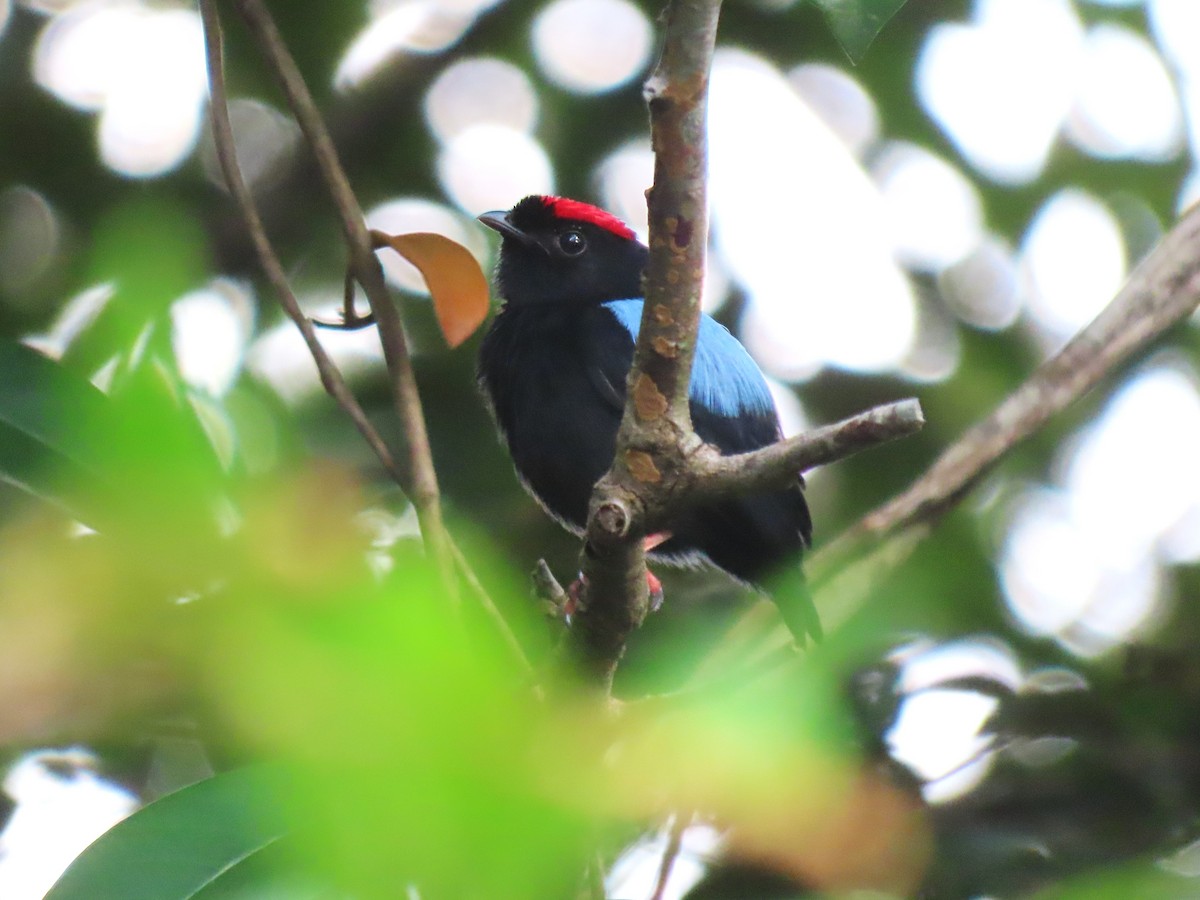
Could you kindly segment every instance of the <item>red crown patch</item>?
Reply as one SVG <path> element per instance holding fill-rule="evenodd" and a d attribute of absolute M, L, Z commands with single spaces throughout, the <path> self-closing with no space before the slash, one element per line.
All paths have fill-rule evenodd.
<path fill-rule="evenodd" d="M 635 239 L 635 234 L 629 226 L 617 217 L 595 206 L 579 201 L 567 198 L 548 196 L 542 198 L 544 204 L 557 218 L 586 222 L 596 225 L 624 239 L 631 240 Z"/>

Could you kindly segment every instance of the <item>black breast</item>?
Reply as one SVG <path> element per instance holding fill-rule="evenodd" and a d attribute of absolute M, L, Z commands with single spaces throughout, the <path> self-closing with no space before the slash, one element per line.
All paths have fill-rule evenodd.
<path fill-rule="evenodd" d="M 611 465 L 624 397 L 624 376 L 632 360 L 633 340 L 611 314 L 601 308 L 553 304 L 509 305 L 496 316 L 481 346 L 477 376 L 522 482 L 547 511 L 573 530 L 584 528 L 591 489 Z"/>

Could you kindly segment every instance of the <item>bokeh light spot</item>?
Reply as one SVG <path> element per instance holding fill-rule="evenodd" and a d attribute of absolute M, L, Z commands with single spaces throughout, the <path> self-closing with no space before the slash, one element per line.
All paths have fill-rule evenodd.
<path fill-rule="evenodd" d="M 996 639 L 973 637 L 922 648 L 903 659 L 899 687 L 905 694 L 928 690 L 960 679 L 983 679 L 1009 691 L 1017 691 L 1022 685 L 1023 677 L 1020 665 L 1011 648 Z"/>
<path fill-rule="evenodd" d="M 115 172 L 134 177 L 156 176 L 176 167 L 190 152 L 198 138 L 207 88 L 202 33 L 199 17 L 194 11 L 182 9 L 158 9 L 135 4 L 90 3 L 73 8 L 51 20 L 40 35 L 32 63 L 36 82 L 66 103 L 100 114 L 98 139 L 101 158 Z"/>
<path fill-rule="evenodd" d="M 42 897 L 76 856 L 96 838 L 138 808 L 138 800 L 126 789 L 97 775 L 98 761 L 89 753 L 76 747 L 61 751 L 43 750 L 23 755 L 8 771 L 4 779 L 4 793 L 16 804 L 0 835 L 0 896 L 13 899 Z"/>
<path fill-rule="evenodd" d="M 1147 0 L 1147 13 L 1152 34 L 1165 56 L 1192 81 L 1200 71 L 1200 5 L 1191 0 Z"/>
<path fill-rule="evenodd" d="M 931 28 L 916 65 L 915 82 L 919 101 L 965 157 L 980 172 L 1001 183 L 1019 184 L 1033 180 L 1041 171 L 1074 96 L 1076 76 L 1083 43 L 1083 28 L 1069 0 L 980 0 L 974 6 L 974 19 L 970 24 L 942 23 Z"/>
<path fill-rule="evenodd" d="M 507 209 L 527 193 L 553 194 L 554 176 L 549 156 L 539 142 L 528 134 L 506 126 L 482 124 L 473 126 L 461 132 L 448 142 L 438 157 L 437 170 L 442 187 L 458 206 L 473 215 L 492 209 Z"/>
<path fill-rule="evenodd" d="M 563 88 L 580 93 L 596 93 L 612 89 L 630 80 L 644 68 L 649 58 L 653 36 L 650 24 L 641 10 L 626 0 L 554 0 L 539 13 L 533 24 L 533 42 L 536 59 L 547 77 Z"/>
<path fill-rule="evenodd" d="M 1193 561 L 1200 556 L 1200 482 L 1195 477 L 1195 448 L 1200 442 L 1200 387 L 1189 365 L 1168 360 L 1143 370 L 1118 390 L 1099 416 L 1068 447 L 1060 461 L 1061 486 L 1028 490 L 1018 503 L 999 565 L 1009 604 L 1020 621 L 1035 634 L 1053 636 L 1075 653 L 1092 656 L 1130 639 L 1154 623 L 1161 611 L 1161 564 Z"/>
<path fill-rule="evenodd" d="M 619 147 L 604 158 L 597 168 L 598 191 L 604 208 L 620 218 L 632 228 L 644 243 L 648 238 L 648 212 L 645 192 L 653 183 L 654 155 L 648 140 L 639 139 Z"/>
<path fill-rule="evenodd" d="M 396 57 L 404 53 L 425 54 L 438 53 L 457 43 L 472 25 L 480 12 L 495 4 L 499 0 L 390 0 L 370 3 L 370 20 L 351 43 L 340 61 L 334 76 L 334 86 L 341 91 L 350 90 L 367 82 Z"/>
<path fill-rule="evenodd" d="M 265 331 L 254 340 L 247 354 L 247 366 L 254 375 L 269 386 L 288 404 L 298 405 L 323 391 L 318 371 L 300 332 L 291 321 L 281 321 Z M 382 347 L 375 329 L 366 328 L 354 330 L 325 329 L 320 333 L 321 342 L 329 356 L 350 382 L 381 365 L 383 360 Z M 297 298 L 308 316 L 334 319 L 342 306 L 342 286 L 330 286 L 327 290 L 305 293 Z"/>
<path fill-rule="evenodd" d="M 977 328 L 992 330 L 1007 328 L 1016 320 L 1021 308 L 1020 278 L 1016 262 L 1010 249 L 997 238 L 987 236 L 967 256 L 940 272 L 938 278 L 938 288 L 948 308 L 962 321 Z"/>
<path fill-rule="evenodd" d="M 672 821 L 655 834 L 646 836 L 625 849 L 614 862 L 605 880 L 606 895 L 613 897 L 653 897 L 658 885 L 663 858 L 672 839 L 670 831 L 675 826 Z M 719 850 L 721 841 L 721 834 L 712 824 L 696 822 L 684 828 L 679 836 L 679 844 L 665 889 L 660 896 L 665 900 L 681 898 L 698 882 Z"/>
<path fill-rule="evenodd" d="M 1129 566 L 1113 563 L 1090 538 L 1094 531 L 1071 515 L 1069 499 L 1063 491 L 1043 489 L 1026 494 L 1013 519 L 1000 561 L 1001 579 L 1010 608 L 1021 623 L 1034 635 L 1055 637 L 1071 651 L 1084 656 L 1097 655 L 1128 639 L 1154 610 L 1158 585 L 1155 566 L 1144 558 Z M 1108 514 L 1103 527 L 1115 527 L 1115 520 Z"/>
<path fill-rule="evenodd" d="M 966 256 L 983 237 L 983 218 L 981 201 L 977 190 L 956 167 L 923 147 L 903 142 L 894 142 L 887 145 L 872 166 L 872 171 L 881 191 L 896 253 L 901 262 L 916 269 L 938 271 Z"/>
<path fill-rule="evenodd" d="M 172 342 L 181 376 L 191 387 L 216 397 L 223 396 L 232 386 L 240 371 L 246 345 L 254 325 L 254 305 L 246 286 L 221 278 L 208 287 L 189 293 L 178 300 L 171 306 Z"/>
<path fill-rule="evenodd" d="M 1200 480 L 1196 476 L 1196 448 L 1200 446 L 1200 394 L 1194 372 L 1184 364 L 1163 363 L 1138 375 L 1117 392 L 1098 419 L 1087 428 L 1069 462 L 1065 478 L 1074 518 L 1088 522 L 1119 521 L 1120 527 L 1093 527 L 1093 540 L 1108 559 L 1125 565 L 1155 553 L 1161 541 L 1200 512 Z M 1200 546 L 1200 538 L 1195 536 L 1178 544 Z"/>
<path fill-rule="evenodd" d="M 930 801 L 942 801 L 965 792 L 980 782 L 991 764 L 968 769 L 969 765 L 987 753 L 991 740 L 979 732 L 1000 703 L 996 698 L 972 691 L 949 689 L 931 689 L 910 695 L 903 702 L 894 724 L 887 735 L 889 750 L 892 756 L 926 781 L 933 783 L 959 773 L 967 777 L 954 779 L 953 790 L 947 790 L 945 785 L 936 795 L 925 794 Z"/>
<path fill-rule="evenodd" d="M 1067 188 L 1051 197 L 1036 214 L 1025 237 L 1020 258 L 1030 286 L 1029 311 L 1036 323 L 1054 339 L 1065 338 L 1087 324 L 1112 298 L 1123 282 L 1126 272 L 1125 247 L 1119 224 L 1106 206 L 1086 192 Z"/>
<path fill-rule="evenodd" d="M 521 69 L 501 59 L 478 57 L 459 61 L 445 69 L 432 84 L 425 97 L 424 107 L 426 118 L 435 136 L 444 143 L 473 125 L 488 123 L 506 126 L 518 131 L 531 132 L 538 118 L 538 101 L 530 80 Z"/>
<path fill-rule="evenodd" d="M 1176 200 L 1175 211 L 1177 215 L 1181 216 L 1200 199 L 1200 170 L 1196 170 L 1189 173 L 1181 185 Z"/>
<path fill-rule="evenodd" d="M 879 114 L 874 100 L 858 80 L 841 69 L 824 63 L 806 63 L 789 70 L 788 80 L 798 93 L 834 133 L 838 135 L 857 157 L 878 139 L 880 130 Z"/>
<path fill-rule="evenodd" d="M 957 368 L 961 355 L 961 342 L 956 321 L 940 306 L 923 297 L 917 301 L 916 308 L 917 312 L 915 334 L 909 350 L 898 366 L 900 373 L 913 380 L 931 383 L 944 380 L 952 375 Z"/>
<path fill-rule="evenodd" d="M 909 282 L 896 265 L 880 193 L 845 145 L 797 95 L 784 76 L 768 62 L 743 52 L 722 50 L 714 60 L 710 101 L 710 201 L 716 248 L 729 275 L 745 289 L 749 302 L 739 328 L 745 345 L 768 372 L 786 381 L 807 377 L 825 364 L 861 371 L 879 371 L 897 367 L 909 351 L 915 331 L 915 306 Z M 772 109 L 772 116 L 761 116 L 761 108 Z"/>
<path fill-rule="evenodd" d="M 97 111 L 101 109 L 108 94 L 120 80 L 121 47 L 128 39 L 125 35 L 136 28 L 138 16 L 135 8 L 127 5 L 90 4 L 56 16 L 49 21 L 42 31 L 35 47 L 32 64 L 35 81 L 64 102 L 82 110 Z"/>
<path fill-rule="evenodd" d="M 0 291 L 11 300 L 34 286 L 49 270 L 59 256 L 61 235 L 61 228 L 57 214 L 42 194 L 26 186 L 17 185 L 0 192 Z"/>
<path fill-rule="evenodd" d="M 292 118 L 276 108 L 258 100 L 242 98 L 229 101 L 229 118 L 235 141 L 237 159 L 244 180 L 251 191 L 258 191 L 271 186 L 288 168 L 287 163 L 299 149 L 300 135 L 299 127 Z M 203 170 L 210 181 L 224 188 L 225 180 L 220 167 L 211 133 L 206 133 L 199 152 Z"/>
<path fill-rule="evenodd" d="M 88 287 L 67 301 L 48 330 L 43 333 L 31 334 L 22 339 L 24 343 L 54 359 L 60 358 L 77 338 L 94 322 L 117 291 L 112 283 L 103 283 Z"/>
<path fill-rule="evenodd" d="M 1166 161 L 1181 150 L 1183 127 L 1182 112 L 1171 77 L 1158 53 L 1144 37 L 1124 27 L 1106 23 L 1091 28 L 1086 38 L 1077 98 L 1068 121 L 1067 134 L 1080 148 L 1095 156 L 1111 158 L 1131 158 L 1154 162 Z"/>

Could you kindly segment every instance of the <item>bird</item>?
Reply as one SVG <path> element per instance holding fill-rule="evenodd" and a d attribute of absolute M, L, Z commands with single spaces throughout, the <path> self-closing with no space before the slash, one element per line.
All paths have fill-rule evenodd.
<path fill-rule="evenodd" d="M 592 489 L 612 463 L 643 306 L 642 278 L 650 253 L 624 221 L 601 208 L 570 198 L 530 194 L 508 210 L 488 211 L 477 218 L 502 238 L 493 281 L 502 304 L 480 343 L 477 381 L 523 486 L 550 516 L 576 535 L 584 532 Z M 812 541 L 812 523 L 799 474 L 794 483 L 782 489 L 712 502 L 684 512 L 665 534 L 646 540 L 651 558 L 673 565 L 712 564 L 742 583 L 761 589 L 764 579 L 800 556 Z M 689 406 L 695 434 L 725 456 L 759 449 L 783 438 L 778 414 L 764 375 L 741 343 L 722 325 L 704 313 L 700 321 L 690 384 Z M 782 617 L 798 641 L 820 638 L 820 625 L 809 597 L 781 602 Z"/>

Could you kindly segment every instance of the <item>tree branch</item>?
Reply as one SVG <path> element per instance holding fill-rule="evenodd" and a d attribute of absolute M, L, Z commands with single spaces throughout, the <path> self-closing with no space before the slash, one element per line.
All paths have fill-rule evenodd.
<path fill-rule="evenodd" d="M 375 256 L 360 207 L 341 166 L 328 131 L 292 57 L 261 0 L 233 0 L 271 67 L 313 152 L 322 177 L 338 213 L 340 223 L 350 254 L 350 268 L 356 280 L 362 285 L 378 328 L 397 410 L 409 446 L 409 496 L 416 509 L 426 547 L 439 566 L 449 597 L 458 602 L 448 538 L 442 520 L 439 493 L 422 406 L 400 316 L 388 293 L 379 262 Z"/>
<path fill-rule="evenodd" d="M 231 195 L 244 223 L 261 265 L 284 311 L 299 330 L 316 364 L 321 382 L 326 391 L 351 419 L 386 471 L 402 486 L 407 480 L 406 474 L 397 465 L 389 449 L 348 387 L 341 373 L 318 339 L 313 324 L 301 309 L 281 264 L 274 252 L 237 160 L 234 139 L 228 112 L 228 102 L 223 63 L 223 39 L 215 0 L 201 0 L 200 7 L 204 29 L 210 95 L 210 115 L 218 160 Z"/>
<path fill-rule="evenodd" d="M 583 566 L 586 589 L 571 632 L 571 644 L 588 680 L 608 692 L 628 636 L 639 626 L 650 608 L 641 538 L 647 500 L 664 479 L 673 480 L 686 468 L 685 453 L 699 446 L 690 423 L 688 388 L 698 326 L 707 235 L 705 142 L 707 87 L 720 4 L 719 0 L 672 0 L 667 9 L 663 50 L 657 67 L 645 85 L 656 161 L 653 186 L 648 193 L 650 236 L 642 321 L 627 385 L 627 398 L 612 467 L 594 491 L 590 507 Z"/>
<path fill-rule="evenodd" d="M 694 459 L 690 474 L 694 480 L 688 491 L 689 502 L 698 503 L 733 495 L 784 488 L 794 481 L 798 473 L 842 459 L 885 442 L 908 436 L 921 429 L 925 422 L 919 401 L 912 398 L 873 408 L 843 421 L 821 427 L 749 453 L 723 456 L 707 445 Z"/>
<path fill-rule="evenodd" d="M 686 507 L 717 498 L 780 487 L 794 481 L 800 470 L 845 457 L 869 446 L 914 432 L 924 423 L 915 399 L 873 410 L 849 420 L 752 453 L 726 457 L 702 443 L 691 427 L 689 385 L 701 313 L 700 304 L 707 238 L 706 162 L 707 92 L 720 0 L 675 0 L 668 7 L 662 56 L 645 86 L 656 158 L 654 184 L 648 194 L 650 237 L 642 318 L 612 467 L 595 488 L 590 505 L 583 567 L 585 588 L 571 633 L 571 645 L 586 677 L 607 691 L 629 635 L 641 624 L 649 607 L 642 536 L 670 527 L 671 519 Z"/>
<path fill-rule="evenodd" d="M 1140 263 L 1112 301 L 1095 318 L 986 417 L 950 446 L 907 490 L 870 513 L 820 554 L 820 569 L 833 572 L 861 552 L 863 545 L 914 527 L 934 523 L 968 493 L 1010 450 L 1045 426 L 1053 418 L 1169 330 L 1192 314 L 1200 303 L 1200 207 L 1193 207 Z"/>
<path fill-rule="evenodd" d="M 347 413 L 386 471 L 412 499 L 415 495 L 409 474 L 398 466 L 388 447 L 348 387 L 340 371 L 319 341 L 313 323 L 301 309 L 281 264 L 272 247 L 252 196 L 245 183 L 236 155 L 236 147 L 228 112 L 228 95 L 224 77 L 223 38 L 215 0 L 201 0 L 200 7 L 204 28 L 210 95 L 210 113 L 218 159 L 235 205 L 244 222 L 259 260 L 283 309 L 299 330 L 315 362 L 323 386 L 340 408 Z M 518 639 L 452 539 L 445 534 L 446 547 L 468 587 L 499 631 L 502 639 L 523 672 L 529 675 L 534 671 Z"/>

